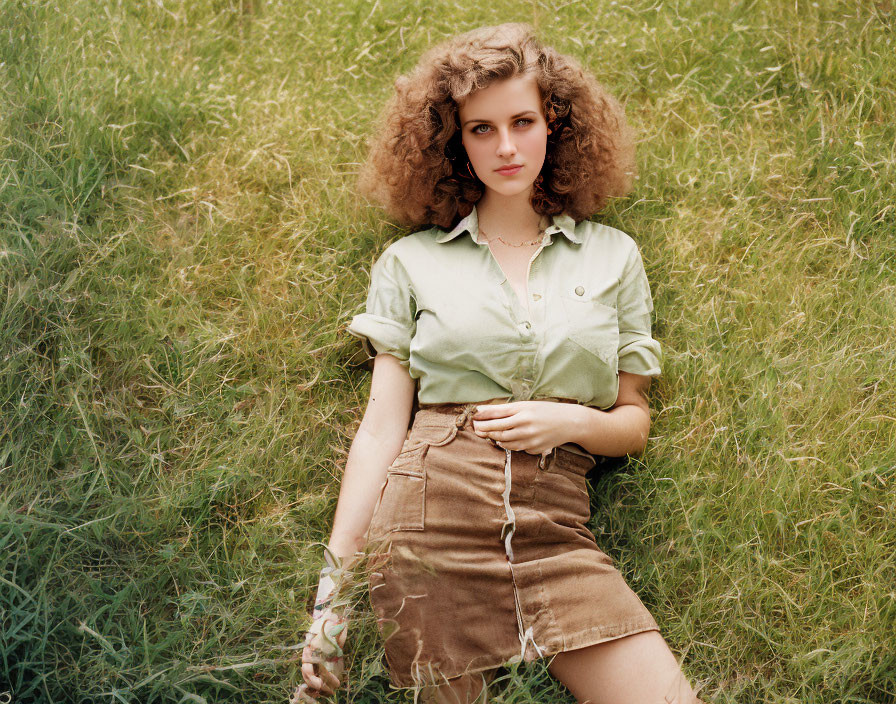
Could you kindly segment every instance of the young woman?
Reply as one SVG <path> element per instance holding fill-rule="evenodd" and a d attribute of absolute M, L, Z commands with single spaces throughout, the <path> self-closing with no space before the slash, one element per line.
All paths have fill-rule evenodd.
<path fill-rule="evenodd" d="M 651 377 L 660 374 L 661 350 L 650 332 L 651 294 L 637 245 L 625 232 L 586 220 L 612 197 L 629 192 L 634 172 L 634 142 L 620 104 L 572 59 L 540 44 L 526 24 L 509 24 L 467 32 L 428 51 L 413 72 L 399 78 L 361 176 L 361 191 L 381 204 L 396 221 L 411 227 L 429 226 L 391 244 L 374 264 L 366 309 L 348 327 L 375 359 L 369 403 L 349 453 L 312 627 L 303 656 L 304 681 L 295 699 L 311 700 L 338 687 L 347 620 L 336 606 L 336 585 L 352 558 L 369 550 L 384 559 L 368 575 L 371 601 L 382 630 L 392 685 L 419 688 L 427 701 L 465 703 L 478 700 L 501 664 L 550 657 L 549 669 L 580 702 L 615 704 L 691 704 L 698 701 L 652 617 L 586 528 L 591 513 L 585 476 L 598 456 L 640 454 L 647 440 L 651 417 L 645 395 Z"/>

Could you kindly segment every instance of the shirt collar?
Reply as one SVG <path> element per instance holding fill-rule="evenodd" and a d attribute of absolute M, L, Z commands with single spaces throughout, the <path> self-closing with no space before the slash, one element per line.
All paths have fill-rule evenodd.
<path fill-rule="evenodd" d="M 470 214 L 465 217 L 450 231 L 444 231 L 436 237 L 436 242 L 443 243 L 452 240 L 464 232 L 468 232 L 475 243 L 478 238 L 478 216 L 475 204 Z M 559 232 L 566 236 L 570 241 L 576 244 L 581 244 L 582 238 L 577 234 L 575 220 L 565 213 L 551 216 L 552 223 L 545 230 L 545 234 L 553 234 Z"/>

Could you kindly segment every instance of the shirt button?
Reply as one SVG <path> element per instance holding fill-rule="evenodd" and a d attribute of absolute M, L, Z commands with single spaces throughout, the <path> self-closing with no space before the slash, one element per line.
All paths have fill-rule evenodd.
<path fill-rule="evenodd" d="M 527 331 L 530 330 L 531 330 L 531 325 L 529 321 L 525 321 L 523 324 L 523 326 Z"/>
<path fill-rule="evenodd" d="M 584 288 L 581 286 L 576 286 L 575 291 L 576 295 L 581 296 L 584 294 Z"/>
<path fill-rule="evenodd" d="M 533 300 L 537 301 L 541 298 L 540 294 L 534 293 L 536 294 L 532 294 L 532 296 Z"/>

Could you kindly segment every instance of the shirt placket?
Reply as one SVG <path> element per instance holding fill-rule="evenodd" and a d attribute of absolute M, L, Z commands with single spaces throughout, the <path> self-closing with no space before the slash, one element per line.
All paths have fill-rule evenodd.
<path fill-rule="evenodd" d="M 530 259 L 526 284 L 527 292 L 527 310 L 523 311 L 518 305 L 514 307 L 515 321 L 521 342 L 517 373 L 511 383 L 512 400 L 527 400 L 531 398 L 540 370 L 539 340 L 544 330 L 545 319 L 544 312 L 544 288 L 540 263 L 544 256 L 543 251 L 550 239 L 545 239 L 541 246 L 535 251 Z M 514 298 L 518 304 L 518 298 L 514 293 Z M 519 310 L 522 316 L 516 315 Z M 509 287 L 509 282 L 504 282 Z"/>
<path fill-rule="evenodd" d="M 469 234 L 487 260 L 488 265 L 500 284 L 505 297 L 505 303 L 513 324 L 519 337 L 519 355 L 513 375 L 509 382 L 511 394 L 510 401 L 527 400 L 531 399 L 535 385 L 540 373 L 540 340 L 546 325 L 544 280 L 540 263 L 544 256 L 542 252 L 552 242 L 557 230 L 556 226 L 551 226 L 546 230 L 541 244 L 531 257 L 528 265 L 526 285 L 527 296 L 526 305 L 522 305 L 510 282 L 487 245 L 479 242 L 478 228 L 469 229 Z"/>

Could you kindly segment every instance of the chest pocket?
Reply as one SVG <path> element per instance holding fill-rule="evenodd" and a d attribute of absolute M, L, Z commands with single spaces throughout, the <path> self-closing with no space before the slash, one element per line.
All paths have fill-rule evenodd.
<path fill-rule="evenodd" d="M 584 285 L 569 285 L 561 291 L 561 301 L 566 318 L 568 339 L 600 359 L 615 370 L 616 366 L 619 340 L 618 316 L 615 304 L 615 296 L 618 279 L 613 279 L 608 286 L 594 287 L 590 288 Z"/>

